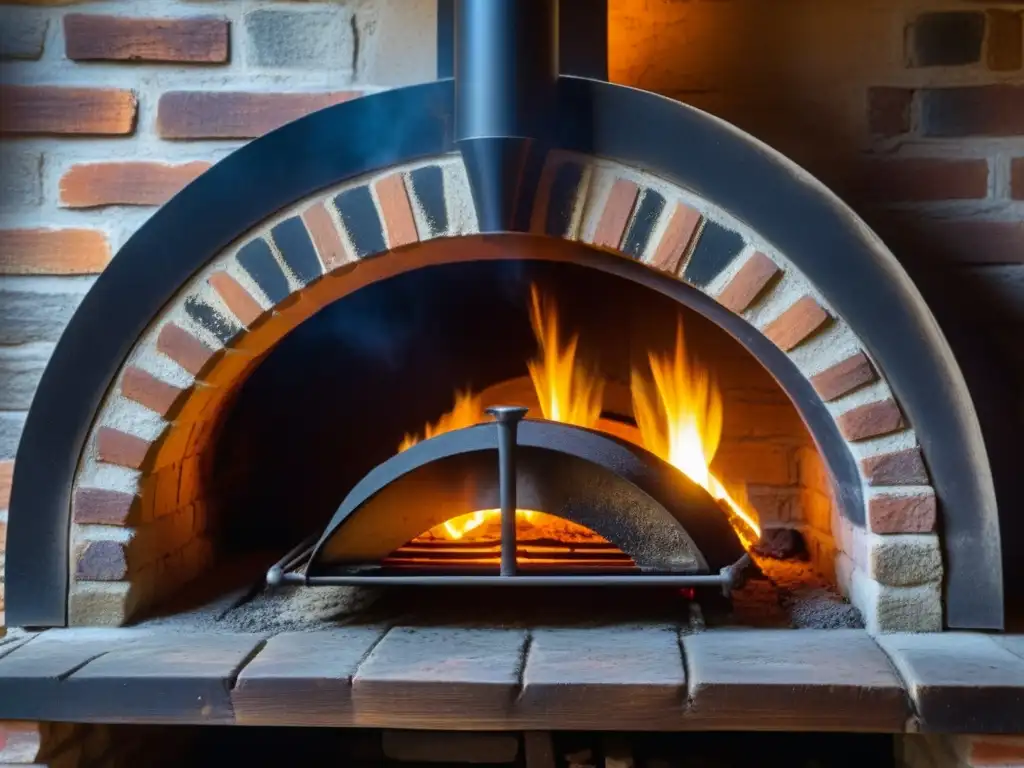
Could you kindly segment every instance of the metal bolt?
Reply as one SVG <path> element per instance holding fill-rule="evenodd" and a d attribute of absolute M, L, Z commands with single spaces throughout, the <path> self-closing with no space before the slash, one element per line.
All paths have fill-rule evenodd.
<path fill-rule="evenodd" d="M 499 494 L 501 534 L 501 554 L 500 575 L 509 577 L 514 576 L 517 570 L 516 515 L 517 504 L 516 491 L 516 441 L 518 424 L 526 416 L 528 409 L 524 407 L 510 406 L 492 406 L 486 411 L 495 418 L 498 428 L 499 488 Z"/>

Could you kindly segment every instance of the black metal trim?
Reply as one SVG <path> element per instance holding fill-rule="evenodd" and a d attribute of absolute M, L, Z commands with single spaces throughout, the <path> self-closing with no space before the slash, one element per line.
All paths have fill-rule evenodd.
<path fill-rule="evenodd" d="M 947 624 L 956 628 L 1002 628 L 1003 622 L 1001 547 L 992 480 L 978 424 L 961 374 L 928 309 L 895 260 L 846 206 L 790 162 L 718 119 L 662 97 L 606 83 L 562 77 L 559 98 L 560 146 L 646 169 L 687 188 L 738 218 L 782 251 L 813 282 L 829 304 L 854 328 L 893 386 L 920 439 L 943 510 Z M 257 140 L 223 160 L 163 207 L 130 239 L 85 298 L 59 342 L 37 390 L 19 447 L 9 519 L 6 571 L 7 622 L 15 626 L 58 626 L 66 622 L 71 484 L 89 429 L 110 383 L 143 330 L 192 275 L 233 240 L 284 207 L 347 178 L 412 159 L 452 151 L 452 82 L 443 81 L 377 94 L 323 110 Z"/>

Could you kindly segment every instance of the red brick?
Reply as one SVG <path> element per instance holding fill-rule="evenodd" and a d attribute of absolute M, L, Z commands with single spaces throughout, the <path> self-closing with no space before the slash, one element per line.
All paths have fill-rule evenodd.
<path fill-rule="evenodd" d="M 901 413 L 896 403 L 891 399 L 870 403 L 854 408 L 839 416 L 837 422 L 840 430 L 846 439 L 852 441 L 863 440 L 887 434 L 901 429 L 904 425 Z"/>
<path fill-rule="evenodd" d="M 159 351 L 179 364 L 183 368 L 197 377 L 201 374 L 217 353 L 185 330 L 173 323 L 167 323 L 161 329 L 158 336 L 156 346 Z"/>
<path fill-rule="evenodd" d="M 149 373 L 135 366 L 129 366 L 122 377 L 121 390 L 125 397 L 138 403 L 166 418 L 169 413 L 180 400 L 185 390 L 160 380 Z"/>
<path fill-rule="evenodd" d="M 1013 158 L 1011 165 L 1011 194 L 1014 199 L 1020 200 L 1024 200 L 1024 158 Z M 1024 243 L 1024 228 L 1020 236 Z"/>
<path fill-rule="evenodd" d="M 834 365 L 811 378 L 811 383 L 821 398 L 827 401 L 833 400 L 877 379 L 877 375 L 866 355 L 861 351 Z"/>
<path fill-rule="evenodd" d="M 1005 768 L 1014 768 L 1024 764 L 1024 736 L 971 736 L 968 756 L 968 764 L 973 768 L 986 768 L 998 766 Z"/>
<path fill-rule="evenodd" d="M 157 129 L 160 136 L 166 139 L 234 138 L 241 139 L 258 137 L 290 122 L 316 111 L 360 96 L 360 92 L 287 93 L 172 91 L 161 95 L 158 106 Z"/>
<path fill-rule="evenodd" d="M 874 486 L 907 485 L 921 485 L 929 483 L 929 479 L 920 448 L 915 447 L 900 451 L 868 457 L 861 460 L 861 469 L 870 485 Z"/>
<path fill-rule="evenodd" d="M 134 132 L 137 107 L 136 95 L 130 90 L 78 87 L 0 85 L 0 133 L 21 134 L 129 135 Z"/>
<path fill-rule="evenodd" d="M 875 202 L 920 202 L 950 200 L 981 199 L 987 197 L 989 171 L 988 162 L 983 159 L 906 158 L 879 160 L 867 163 L 863 168 L 864 176 L 861 191 L 862 196 Z"/>
<path fill-rule="evenodd" d="M 785 351 L 791 350 L 809 337 L 824 325 L 829 318 L 828 314 L 811 296 L 804 296 L 787 309 L 764 329 L 764 334 L 779 347 Z"/>
<path fill-rule="evenodd" d="M 0 509 L 7 509 L 9 505 L 13 479 L 14 465 L 14 460 L 4 460 L 0 462 Z"/>
<path fill-rule="evenodd" d="M 395 173 L 374 182 L 374 187 L 382 213 L 388 246 L 393 249 L 418 241 L 419 237 L 403 175 L 399 173 Z"/>
<path fill-rule="evenodd" d="M 309 232 L 326 271 L 328 273 L 340 266 L 355 260 L 345 247 L 333 218 L 323 202 L 318 202 L 307 209 L 302 213 L 302 218 Z"/>
<path fill-rule="evenodd" d="M 108 541 L 92 541 L 84 544 L 78 552 L 75 572 L 78 579 L 97 581 L 121 581 L 128 575 L 128 560 L 125 546 L 122 542 Z"/>
<path fill-rule="evenodd" d="M 873 87 L 868 90 L 868 121 L 870 132 L 885 137 L 891 137 L 906 133 L 911 129 L 913 91 L 909 89 L 888 87 Z"/>
<path fill-rule="evenodd" d="M 1024 86 L 1008 85 L 985 85 L 960 87 L 925 89 L 920 92 L 921 121 L 920 132 L 927 137 L 944 138 L 978 136 L 998 137 L 1024 135 Z"/>
<path fill-rule="evenodd" d="M 143 438 L 109 427 L 100 427 L 97 433 L 96 443 L 97 457 L 99 461 L 135 469 L 141 469 L 145 463 L 151 447 L 151 443 Z"/>
<path fill-rule="evenodd" d="M 62 206 L 76 208 L 116 205 L 131 205 L 150 206 L 161 205 L 211 166 L 205 162 L 193 162 L 182 164 L 169 164 L 154 162 L 110 162 L 73 165 L 60 179 L 60 198 Z"/>
<path fill-rule="evenodd" d="M 659 241 L 652 260 L 652 266 L 672 274 L 677 274 L 682 263 L 689 251 L 703 219 L 699 212 L 681 203 L 677 203 L 664 233 Z"/>
<path fill-rule="evenodd" d="M 1024 28 L 1020 11 L 990 9 L 986 13 L 988 20 L 988 38 L 986 46 L 986 66 L 993 71 L 1013 71 L 1021 69 L 1024 49 Z"/>
<path fill-rule="evenodd" d="M 600 217 L 594 238 L 593 243 L 598 246 L 614 249 L 619 249 L 638 196 L 639 190 L 636 184 L 624 179 L 617 179 L 614 183 Z"/>
<path fill-rule="evenodd" d="M 111 257 L 109 242 L 104 233 L 88 229 L 13 229 L 0 231 L 0 274 L 60 274 L 67 275 L 100 273 L 109 262 Z"/>
<path fill-rule="evenodd" d="M 225 63 L 228 59 L 229 21 L 216 17 L 156 18 L 131 18 L 120 16 L 72 13 L 64 16 L 65 52 L 68 59 L 160 62 Z"/>
<path fill-rule="evenodd" d="M 780 268 L 772 260 L 762 253 L 756 251 L 743 265 L 726 286 L 718 297 L 718 302 L 735 313 L 742 313 L 753 303 L 773 278 L 780 272 Z"/>
<path fill-rule="evenodd" d="M 250 327 L 258 321 L 266 312 L 256 299 L 234 278 L 226 272 L 218 271 L 210 276 L 207 282 L 221 298 L 227 308 L 245 327 Z"/>
<path fill-rule="evenodd" d="M 135 524 L 140 505 L 139 497 L 133 494 L 100 488 L 80 487 L 74 492 L 73 507 L 73 518 L 76 523 L 125 526 Z"/>
<path fill-rule="evenodd" d="M 869 499 L 868 508 L 869 530 L 881 534 L 924 533 L 934 531 L 937 513 L 936 498 L 933 493 L 926 494 L 873 496 Z"/>

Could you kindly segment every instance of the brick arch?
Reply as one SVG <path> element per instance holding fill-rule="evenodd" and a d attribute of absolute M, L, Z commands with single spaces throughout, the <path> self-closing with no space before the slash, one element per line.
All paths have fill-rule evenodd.
<path fill-rule="evenodd" d="M 99 410 L 76 475 L 73 509 L 69 614 L 71 623 L 117 623 L 200 572 L 211 560 L 209 499 L 203 498 L 203 451 L 238 386 L 282 337 L 322 307 L 368 282 L 416 267 L 415 242 L 476 234 L 477 225 L 465 175 L 459 156 L 445 155 L 349 182 L 285 210 L 226 249 L 195 275 L 138 340 Z M 936 503 L 917 440 L 882 373 L 853 331 L 786 256 L 716 206 L 660 178 L 617 163 L 569 153 L 555 153 L 545 169 L 531 225 L 535 234 L 581 242 L 637 260 L 692 286 L 745 319 L 786 354 L 817 392 L 858 463 L 865 509 L 857 510 L 867 525 L 837 517 L 833 525 L 839 582 L 880 629 L 940 629 L 942 562 L 935 527 Z"/>

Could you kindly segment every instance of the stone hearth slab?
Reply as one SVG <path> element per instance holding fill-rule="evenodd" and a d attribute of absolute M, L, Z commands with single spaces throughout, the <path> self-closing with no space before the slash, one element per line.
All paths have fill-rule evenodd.
<path fill-rule="evenodd" d="M 528 633 L 524 629 L 441 627 L 433 628 L 397 627 L 390 630 L 360 666 L 352 681 L 352 698 L 356 725 L 373 727 L 451 728 L 455 722 L 458 729 L 501 729 L 511 720 L 511 708 L 518 691 Z"/>
<path fill-rule="evenodd" d="M 1015 733 L 1024 731 L 1024 660 L 991 637 L 975 633 L 950 632 L 939 634 L 897 634 L 879 637 L 879 642 L 892 659 L 902 677 L 911 696 L 923 731 L 971 733 Z M 1019 645 L 1019 638 L 1010 642 Z"/>
<path fill-rule="evenodd" d="M 678 726 L 680 708 L 686 694 L 686 677 L 679 645 L 679 627 L 646 626 L 578 629 L 533 629 L 522 682 L 522 691 L 514 708 L 517 720 L 542 729 L 552 722 L 559 722 L 559 727 L 586 730 L 604 728 L 613 711 L 620 730 L 672 730 Z"/>
<path fill-rule="evenodd" d="M 271 638 L 259 654 L 241 671 L 231 695 L 237 723 L 249 725 L 310 725 L 327 726 L 352 723 L 353 716 L 351 701 L 352 679 L 364 658 L 385 634 L 387 627 L 360 626 L 309 632 L 290 632 Z"/>
<path fill-rule="evenodd" d="M 692 727 L 749 729 L 753 727 L 785 730 L 902 731 L 910 713 L 899 678 L 894 674 L 886 656 L 865 632 L 858 630 L 727 630 L 702 632 L 682 638 L 689 671 L 689 705 L 685 714 Z"/>
<path fill-rule="evenodd" d="M 262 643 L 262 635 L 208 634 L 172 634 L 147 631 L 74 629 L 45 632 L 0 659 L 0 718 L 152 723 L 195 722 L 213 723 L 234 721 L 229 692 L 236 673 Z"/>
<path fill-rule="evenodd" d="M 85 722 L 269 724 L 496 731 L 537 729 L 786 730 L 1024 732 L 1024 659 L 1017 655 L 1022 639 L 959 633 L 872 638 L 863 630 L 778 630 L 714 629 L 683 636 L 670 624 L 559 628 L 361 626 L 279 634 L 266 640 L 261 635 L 155 629 L 52 629 L 0 647 L 0 719 Z"/>

